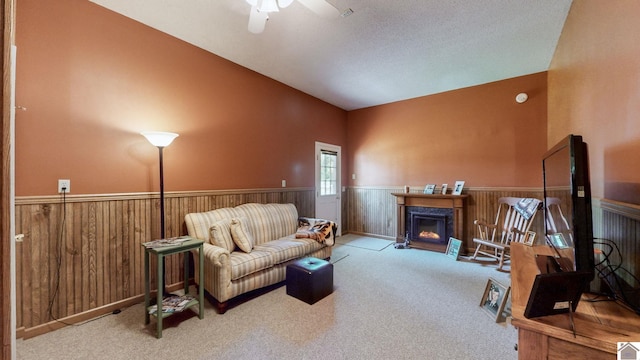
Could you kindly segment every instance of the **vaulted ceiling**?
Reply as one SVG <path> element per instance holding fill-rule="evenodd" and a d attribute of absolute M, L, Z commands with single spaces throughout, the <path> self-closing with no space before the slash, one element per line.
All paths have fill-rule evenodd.
<path fill-rule="evenodd" d="M 572 0 L 327 0 L 336 10 L 332 16 L 317 14 L 296 0 L 290 6 L 270 14 L 264 31 L 259 34 L 250 33 L 247 28 L 251 6 L 244 0 L 90 0 L 95 3 L 154 28 L 346 110 L 352 110 L 496 81 L 548 70 Z M 339 16 L 348 9 L 354 10 L 350 16 Z"/>

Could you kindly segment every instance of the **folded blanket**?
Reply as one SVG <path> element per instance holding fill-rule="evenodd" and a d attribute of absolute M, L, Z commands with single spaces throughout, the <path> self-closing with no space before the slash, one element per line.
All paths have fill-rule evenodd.
<path fill-rule="evenodd" d="M 519 212 L 526 220 L 529 220 L 541 206 L 542 203 L 541 200 L 533 198 L 524 198 L 518 202 L 515 206 L 515 210 Z"/>
<path fill-rule="evenodd" d="M 295 235 L 296 238 L 311 238 L 321 243 L 325 243 L 330 246 L 334 245 L 335 233 L 337 229 L 335 223 L 331 221 L 305 218 L 299 218 L 299 227 Z"/>

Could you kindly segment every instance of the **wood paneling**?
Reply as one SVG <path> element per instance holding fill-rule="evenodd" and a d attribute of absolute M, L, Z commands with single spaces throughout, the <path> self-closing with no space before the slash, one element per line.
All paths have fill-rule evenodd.
<path fill-rule="evenodd" d="M 347 199 L 348 209 L 346 214 L 347 222 L 347 228 L 350 232 L 354 233 L 378 236 L 395 240 L 396 232 L 396 199 L 391 194 L 395 192 L 401 192 L 401 189 L 397 187 L 379 188 L 367 187 L 354 187 L 348 188 L 347 195 Z"/>
<path fill-rule="evenodd" d="M 603 231 L 602 238 L 615 244 L 620 251 L 619 256 L 615 252 L 611 260 L 613 264 L 619 264 L 630 273 L 620 271 L 616 272 L 629 284 L 636 287 L 640 285 L 631 275 L 635 276 L 636 279 L 640 278 L 640 206 L 636 205 L 603 199 L 601 200 L 602 214 L 602 223 Z"/>
<path fill-rule="evenodd" d="M 157 194 L 123 194 L 104 196 L 28 197 L 16 199 L 16 231 L 25 235 L 22 243 L 18 243 L 16 251 L 17 273 L 17 327 L 20 331 L 19 336 L 27 337 L 57 328 L 56 319 L 74 323 L 87 317 L 77 315 L 89 313 L 96 316 L 113 310 L 113 304 L 130 302 L 144 294 L 144 272 L 142 243 L 159 237 L 159 199 Z M 166 236 L 171 237 L 186 234 L 183 218 L 188 213 L 234 206 L 249 202 L 268 203 L 294 203 L 301 216 L 314 216 L 314 190 L 305 188 L 291 189 L 169 193 L 165 195 Z M 179 288 L 183 277 L 181 256 L 167 257 L 166 266 L 167 285 Z"/>

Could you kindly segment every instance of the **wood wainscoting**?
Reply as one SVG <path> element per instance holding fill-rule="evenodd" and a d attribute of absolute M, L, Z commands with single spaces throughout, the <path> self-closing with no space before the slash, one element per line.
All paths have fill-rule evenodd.
<path fill-rule="evenodd" d="M 620 251 L 620 258 L 616 254 L 612 261 L 619 264 L 630 273 L 620 272 L 618 273 L 627 283 L 637 287 L 637 282 L 631 275 L 635 276 L 635 278 L 640 279 L 640 205 L 631 204 L 604 199 L 600 199 L 600 204 L 602 211 L 602 234 L 600 237 L 606 241 L 614 242 Z M 599 239 L 593 240 L 597 243 Z"/>
<path fill-rule="evenodd" d="M 141 301 L 144 293 L 144 272 L 142 243 L 159 237 L 159 195 L 155 193 L 106 195 L 74 195 L 63 198 L 57 196 L 41 197 L 22 197 L 16 199 L 16 234 L 24 234 L 23 240 L 16 245 L 16 286 L 17 336 L 27 338 L 63 327 L 65 323 L 77 323 Z M 315 216 L 314 188 L 194 192 L 165 192 L 166 237 L 185 235 L 184 217 L 187 213 L 205 211 L 253 202 L 262 203 L 294 203 L 301 216 Z M 167 285 L 171 288 L 179 289 L 183 281 L 182 257 L 167 257 L 166 266 Z"/>

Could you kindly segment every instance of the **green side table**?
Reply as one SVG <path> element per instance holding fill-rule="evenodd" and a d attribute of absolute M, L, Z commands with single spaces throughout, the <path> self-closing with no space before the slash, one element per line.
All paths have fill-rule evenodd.
<path fill-rule="evenodd" d="M 204 270 L 203 266 L 204 260 L 203 245 L 203 241 L 189 237 L 180 237 L 187 240 L 177 245 L 149 248 L 145 247 L 144 261 L 145 271 L 145 325 L 150 324 L 150 317 L 153 316 L 157 318 L 157 338 L 162 338 L 162 323 L 163 319 L 174 314 L 173 312 L 162 312 L 164 267 L 164 257 L 175 254 L 184 253 L 184 291 L 185 295 L 189 293 L 189 283 L 188 279 L 189 273 L 189 260 L 188 251 L 195 249 L 199 249 L 199 265 L 198 270 L 200 279 L 204 279 Z M 159 309 L 153 314 L 149 314 L 150 306 L 150 255 L 155 255 L 157 262 L 157 296 L 156 303 Z M 198 317 L 203 320 L 204 312 L 204 287 L 199 285 L 198 298 L 190 301 L 184 308 L 186 309 L 199 304 Z"/>

